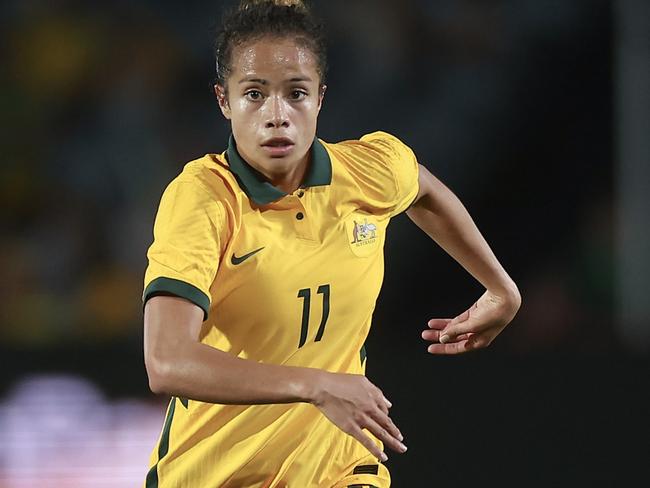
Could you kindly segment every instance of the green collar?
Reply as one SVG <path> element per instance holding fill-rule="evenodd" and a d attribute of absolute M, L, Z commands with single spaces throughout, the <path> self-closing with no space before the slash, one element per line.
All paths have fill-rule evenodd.
<path fill-rule="evenodd" d="M 234 136 L 230 135 L 227 151 L 228 162 L 231 170 L 235 174 L 240 185 L 246 194 L 258 205 L 265 205 L 286 196 L 285 192 L 275 187 L 258 171 L 249 165 L 238 153 Z M 311 163 L 301 188 L 315 186 L 329 185 L 331 182 L 332 170 L 330 157 L 322 143 L 316 137 L 311 147 Z"/>

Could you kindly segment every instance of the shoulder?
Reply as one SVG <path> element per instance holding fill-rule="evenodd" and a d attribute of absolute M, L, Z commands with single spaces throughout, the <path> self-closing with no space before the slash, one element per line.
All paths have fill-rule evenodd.
<path fill-rule="evenodd" d="M 344 171 L 357 181 L 361 188 L 370 191 L 381 192 L 384 198 L 396 197 L 406 188 L 411 188 L 417 179 L 418 167 L 417 160 L 411 148 L 394 135 L 383 131 L 377 131 L 364 135 L 356 140 L 348 140 L 333 144 L 329 144 L 328 147 Z"/>
<path fill-rule="evenodd" d="M 407 145 L 394 135 L 383 131 L 376 131 L 364 135 L 356 140 L 348 140 L 335 144 L 340 150 L 355 154 L 359 157 L 389 163 L 394 162 L 405 157 L 413 157 L 413 152 Z"/>
<path fill-rule="evenodd" d="M 201 225 L 207 219 L 213 222 L 217 227 L 222 227 L 228 220 L 228 210 L 233 204 L 234 194 L 233 185 L 237 185 L 234 178 L 221 154 L 206 154 L 206 155 L 186 163 L 180 173 L 168 183 L 162 195 L 158 209 L 157 225 L 163 228 L 174 228 L 175 224 L 182 223 L 180 227 L 185 228 L 191 224 Z"/>
<path fill-rule="evenodd" d="M 359 142 L 365 145 L 369 150 L 377 152 L 394 160 L 400 158 L 413 156 L 413 152 L 409 146 L 408 146 L 397 137 L 389 133 L 382 131 L 376 131 L 365 135 L 360 138 Z"/>
<path fill-rule="evenodd" d="M 192 186 L 205 192 L 212 196 L 216 200 L 222 200 L 232 193 L 232 186 L 236 183 L 234 177 L 229 169 L 223 154 L 207 154 L 185 164 L 181 172 L 169 185 L 173 185 Z"/>
<path fill-rule="evenodd" d="M 237 208 L 241 203 L 238 196 L 240 192 L 239 185 L 234 174 L 231 172 L 224 154 L 207 154 L 185 164 L 182 170 L 166 187 L 163 197 L 167 194 L 175 194 L 180 204 L 181 200 L 192 206 L 203 205 L 218 207 L 222 213 L 229 213 L 231 209 Z"/>
<path fill-rule="evenodd" d="M 356 140 L 347 140 L 328 146 L 343 165 L 353 172 L 379 171 L 394 176 L 402 170 L 417 161 L 411 148 L 394 135 L 381 131 L 377 131 L 364 135 Z"/>

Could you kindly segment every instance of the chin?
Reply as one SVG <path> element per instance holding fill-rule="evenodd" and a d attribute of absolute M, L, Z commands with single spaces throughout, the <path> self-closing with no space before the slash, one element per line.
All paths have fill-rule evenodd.
<path fill-rule="evenodd" d="M 266 159 L 269 163 L 271 165 L 276 168 L 282 168 L 288 170 L 297 165 L 299 161 L 291 155 L 286 155 L 284 156 L 267 156 Z"/>
<path fill-rule="evenodd" d="M 262 151 L 260 155 L 263 161 L 267 161 L 274 165 L 286 167 L 287 169 L 293 166 L 299 164 L 303 157 L 297 156 L 302 153 L 294 146 L 290 152 L 283 154 L 270 154 L 264 151 Z M 309 150 L 307 148 L 307 153 Z"/>

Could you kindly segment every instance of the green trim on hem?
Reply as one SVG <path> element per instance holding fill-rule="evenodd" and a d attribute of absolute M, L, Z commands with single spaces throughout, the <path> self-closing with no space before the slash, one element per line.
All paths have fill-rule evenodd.
<path fill-rule="evenodd" d="M 169 452 L 169 441 L 171 426 L 174 414 L 176 402 L 176 398 L 172 397 L 165 421 L 158 448 L 158 461 L 151 468 L 147 474 L 145 484 L 146 488 L 157 488 L 159 483 L 158 468 L 159 461 Z"/>
<path fill-rule="evenodd" d="M 375 464 L 371 465 L 360 465 L 355 467 L 352 474 L 370 474 L 377 475 L 378 473 L 378 464 Z"/>
<path fill-rule="evenodd" d="M 192 284 L 176 279 L 164 277 L 160 277 L 153 280 L 146 288 L 143 294 L 143 306 L 152 296 L 165 295 L 174 295 L 188 300 L 201 308 L 204 312 L 204 321 L 207 320 L 210 306 L 210 300 L 208 296 L 198 288 Z"/>
<path fill-rule="evenodd" d="M 360 352 L 360 363 L 363 364 L 363 363 L 366 358 L 366 353 L 365 344 L 364 344 L 361 349 Z"/>

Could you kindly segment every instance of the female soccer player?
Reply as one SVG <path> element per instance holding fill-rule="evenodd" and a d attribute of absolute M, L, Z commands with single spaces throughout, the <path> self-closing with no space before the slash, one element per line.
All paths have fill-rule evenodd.
<path fill-rule="evenodd" d="M 432 319 L 421 336 L 430 341 L 430 354 L 453 354 L 487 347 L 516 314 L 521 300 L 516 285 L 499 263 L 457 197 L 415 160 L 413 152 L 395 137 L 381 131 L 336 144 L 316 139 L 317 118 L 325 95 L 326 58 L 322 29 L 302 2 L 294 0 L 248 0 L 226 17 L 216 45 L 217 69 L 216 99 L 233 130 L 226 151 L 191 161 L 164 191 L 157 216 L 145 279 L 144 352 L 151 390 L 172 395 L 158 446 L 153 451 L 146 487 L 389 487 L 390 481 L 383 445 L 404 453 L 403 437 L 388 415 L 392 403 L 365 376 L 365 342 L 383 276 L 383 250 L 388 220 L 405 210 L 411 219 L 484 285 L 486 291 L 471 308 L 453 319 Z"/>

